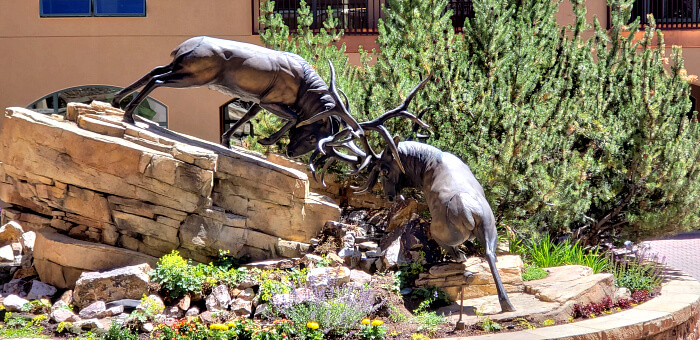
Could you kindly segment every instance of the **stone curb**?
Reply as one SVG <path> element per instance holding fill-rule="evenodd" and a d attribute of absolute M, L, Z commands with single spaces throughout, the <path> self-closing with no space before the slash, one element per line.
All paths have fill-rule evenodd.
<path fill-rule="evenodd" d="M 698 319 L 700 312 L 700 282 L 680 271 L 671 269 L 667 281 L 662 284 L 661 295 L 631 309 L 610 315 L 569 324 L 540 328 L 532 330 L 465 337 L 435 339 L 439 340 L 514 340 L 573 339 L 587 340 L 591 339 L 640 339 L 671 331 L 675 328 L 689 322 L 694 322 L 698 325 L 689 325 L 690 332 L 697 331 L 700 326 Z"/>

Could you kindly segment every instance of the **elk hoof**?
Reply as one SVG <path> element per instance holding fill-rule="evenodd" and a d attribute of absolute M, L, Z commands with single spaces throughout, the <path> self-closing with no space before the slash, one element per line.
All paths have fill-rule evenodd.
<path fill-rule="evenodd" d="M 502 301 L 499 301 L 501 306 L 502 312 L 511 312 L 515 311 L 515 309 L 509 301 L 505 300 L 506 301 L 500 300 Z"/>
<path fill-rule="evenodd" d="M 135 121 L 132 115 L 129 115 L 125 114 L 122 121 L 129 124 L 134 125 L 135 125 Z"/>

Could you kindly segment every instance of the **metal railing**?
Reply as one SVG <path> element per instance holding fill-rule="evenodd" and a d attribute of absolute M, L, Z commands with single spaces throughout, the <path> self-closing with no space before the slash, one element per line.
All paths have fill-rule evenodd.
<path fill-rule="evenodd" d="M 378 34 L 378 19 L 384 17 L 381 7 L 386 2 L 382 0 L 306 0 L 313 18 L 312 29 L 317 30 L 321 28 L 328 15 L 327 8 L 331 7 L 334 17 L 338 19 L 340 28 L 344 30 L 345 34 L 350 35 Z M 282 15 L 284 23 L 289 27 L 290 31 L 295 31 L 298 26 L 298 18 L 299 0 L 275 0 L 275 12 Z M 457 31 L 461 30 L 466 18 L 474 18 L 472 0 L 450 0 L 448 6 L 454 13 L 452 17 L 453 26 Z M 263 27 L 258 21 L 260 4 L 263 0 L 253 0 L 253 33 L 258 34 Z"/>
<path fill-rule="evenodd" d="M 700 0 L 636 0 L 633 5 L 630 22 L 640 16 L 640 24 L 644 26 L 648 24 L 647 14 L 653 14 L 658 29 L 695 29 L 700 28 Z M 610 20 L 608 20 L 608 26 L 610 26 Z"/>

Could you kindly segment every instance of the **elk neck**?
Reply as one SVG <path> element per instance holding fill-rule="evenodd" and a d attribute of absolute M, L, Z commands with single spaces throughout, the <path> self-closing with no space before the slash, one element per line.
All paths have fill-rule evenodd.
<path fill-rule="evenodd" d="M 300 120 L 304 120 L 311 117 L 316 114 L 325 111 L 327 103 L 335 106 L 335 102 L 327 92 L 329 87 L 323 80 L 304 59 L 296 55 L 290 54 L 289 58 L 295 58 L 301 65 L 304 72 L 297 95 L 297 101 L 294 109 L 299 113 Z M 310 89 L 326 91 L 321 93 L 317 92 L 309 91 Z"/>
<path fill-rule="evenodd" d="M 400 176 L 399 183 L 400 187 L 412 187 L 423 191 L 423 182 L 425 173 L 433 168 L 440 162 L 442 155 L 442 151 L 434 147 L 427 144 L 411 141 L 406 141 L 398 143 L 398 149 L 401 160 L 406 172 Z"/>

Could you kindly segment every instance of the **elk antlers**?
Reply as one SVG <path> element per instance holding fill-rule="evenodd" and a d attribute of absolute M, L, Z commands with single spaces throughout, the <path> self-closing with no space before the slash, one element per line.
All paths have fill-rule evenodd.
<path fill-rule="evenodd" d="M 342 113 L 338 115 L 347 126 L 334 135 L 319 140 L 317 149 L 310 158 L 309 166 L 316 180 L 316 170 L 321 164 L 325 164 L 321 171 L 321 183 L 325 186 L 323 178 L 329 166 L 338 160 L 348 163 L 356 170 L 350 174 L 356 174 L 363 170 L 374 160 L 378 160 L 386 150 L 378 154 L 371 147 L 364 131 L 375 131 L 387 142 L 386 148 L 391 152 L 401 171 L 406 172 L 400 159 L 396 143 L 387 128 L 383 125 L 387 120 L 397 117 L 407 118 L 414 122 L 414 131 L 419 127 L 429 129 L 429 125 L 408 111 L 408 107 L 418 91 L 422 89 L 432 76 L 427 77 L 413 89 L 401 104 L 395 108 L 370 121 L 358 123 L 351 115 L 347 97 L 343 92 L 337 89 L 334 65 L 329 61 L 331 74 L 329 86 L 329 93 Z M 360 189 L 359 193 L 367 191 L 376 183 L 379 174 L 377 169 L 373 167 L 369 175 L 366 185 L 356 189 Z M 299 127 L 333 115 L 335 113 L 330 110 L 321 113 L 298 124 Z M 343 148 L 352 154 L 346 154 L 338 151 L 336 147 Z M 354 139 L 360 139 L 362 150 L 354 143 Z M 420 118 L 430 108 L 426 108 L 419 113 Z M 345 101 L 341 100 L 339 92 L 343 95 Z M 320 154 L 324 155 L 317 159 Z"/>

